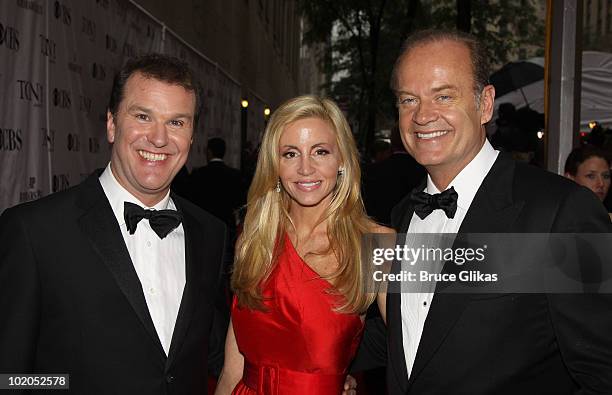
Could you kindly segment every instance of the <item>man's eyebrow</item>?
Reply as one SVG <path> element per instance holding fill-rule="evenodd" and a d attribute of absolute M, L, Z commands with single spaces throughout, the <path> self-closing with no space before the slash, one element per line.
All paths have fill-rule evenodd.
<path fill-rule="evenodd" d="M 433 92 L 437 92 L 445 90 L 458 90 L 458 88 L 454 85 L 449 84 L 446 84 L 431 88 L 432 93 Z M 417 95 L 408 91 L 402 90 L 396 90 L 395 93 L 397 95 L 402 95 L 402 94 L 406 95 L 417 96 Z"/>
<path fill-rule="evenodd" d="M 149 114 L 152 112 L 151 109 L 138 105 L 133 105 L 128 108 L 128 111 L 138 111 L 143 112 Z"/>
<path fill-rule="evenodd" d="M 192 119 L 194 116 L 192 114 L 186 113 L 177 113 L 179 114 L 175 114 L 172 118 L 183 118 Z"/>
<path fill-rule="evenodd" d="M 152 110 L 146 107 L 144 107 L 140 105 L 134 105 L 130 107 L 129 106 L 128 111 L 136 111 L 143 112 L 147 114 L 151 114 Z M 191 119 L 195 116 L 189 113 L 177 113 L 172 116 L 172 118 L 176 119 L 177 118 L 182 118 Z"/>
<path fill-rule="evenodd" d="M 447 84 L 432 88 L 433 93 L 434 92 L 437 92 L 445 90 L 457 90 L 457 87 L 453 85 Z"/>

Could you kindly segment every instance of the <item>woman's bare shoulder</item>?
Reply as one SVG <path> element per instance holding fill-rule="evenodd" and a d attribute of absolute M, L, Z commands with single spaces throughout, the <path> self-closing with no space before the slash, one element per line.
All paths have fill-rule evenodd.
<path fill-rule="evenodd" d="M 393 228 L 387 227 L 376 223 L 372 221 L 370 224 L 370 229 L 369 229 L 371 233 L 380 234 L 395 234 L 396 232 Z"/>

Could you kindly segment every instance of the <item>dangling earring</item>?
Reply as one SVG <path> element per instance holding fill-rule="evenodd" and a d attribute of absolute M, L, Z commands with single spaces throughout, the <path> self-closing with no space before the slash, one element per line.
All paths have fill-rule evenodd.
<path fill-rule="evenodd" d="M 344 175 L 344 169 L 345 171 L 344 167 L 340 167 L 338 171 L 338 176 L 340 176 Z"/>
<path fill-rule="evenodd" d="M 281 191 L 281 184 L 279 179 L 277 182 L 277 184 L 275 190 L 278 193 L 282 192 Z"/>

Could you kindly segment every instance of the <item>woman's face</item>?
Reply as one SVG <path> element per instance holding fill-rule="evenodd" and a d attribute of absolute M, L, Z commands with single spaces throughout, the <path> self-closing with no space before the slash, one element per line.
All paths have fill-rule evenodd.
<path fill-rule="evenodd" d="M 610 187 L 611 179 L 610 169 L 607 162 L 602 157 L 591 157 L 583 162 L 579 165 L 575 176 L 570 176 L 575 182 L 592 190 L 597 195 L 600 200 L 604 200 Z"/>
<path fill-rule="evenodd" d="M 292 199 L 292 205 L 297 204 L 304 207 L 313 207 L 329 201 L 335 188 L 341 162 L 341 158 L 334 130 L 328 122 L 318 118 L 305 118 L 288 124 L 282 134 L 279 143 L 279 177 L 284 189 Z"/>

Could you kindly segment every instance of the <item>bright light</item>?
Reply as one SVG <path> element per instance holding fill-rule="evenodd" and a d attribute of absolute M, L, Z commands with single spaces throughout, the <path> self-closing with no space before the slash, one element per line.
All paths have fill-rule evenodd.
<path fill-rule="evenodd" d="M 590 123 L 589 121 L 589 125 L 588 123 L 590 129 L 593 129 L 596 125 L 597 127 L 597 122 L 593 121 L 591 121 Z"/>
<path fill-rule="evenodd" d="M 544 132 L 540 130 L 540 131 L 537 132 L 537 135 L 538 139 L 542 139 L 544 135 Z"/>
<path fill-rule="evenodd" d="M 241 106 L 244 108 L 247 108 L 249 104 L 247 100 L 245 99 L 244 98 L 241 102 Z"/>
<path fill-rule="evenodd" d="M 271 112 L 269 108 L 266 107 L 264 110 L 264 114 L 265 116 L 269 116 Z"/>

